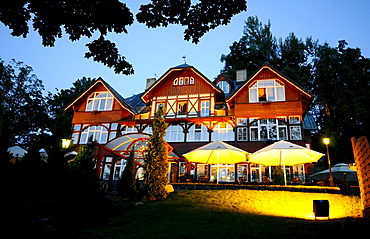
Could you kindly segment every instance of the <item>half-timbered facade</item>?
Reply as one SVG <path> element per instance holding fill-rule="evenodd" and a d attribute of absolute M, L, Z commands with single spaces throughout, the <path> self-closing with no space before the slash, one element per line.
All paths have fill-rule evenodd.
<path fill-rule="evenodd" d="M 309 137 L 304 133 L 313 127 L 312 120 L 307 113 L 312 96 L 291 79 L 283 75 L 269 65 L 263 65 L 247 79 L 246 71 L 239 71 L 236 82 L 223 75 L 219 76 L 212 82 L 194 67 L 184 64 L 170 69 L 158 79 L 148 79 L 145 91 L 139 94 L 124 99 L 102 79 L 98 79 L 87 91 L 65 108 L 74 112 L 73 121 L 73 144 L 85 144 L 90 141 L 95 141 L 99 149 L 97 154 L 98 160 L 97 174 L 103 179 L 115 179 L 119 177 L 121 171 L 117 167 L 123 168 L 123 163 L 129 149 L 124 149 L 117 153 L 117 148 L 109 148 L 108 145 L 124 145 L 123 141 L 142 142 L 151 134 L 151 126 L 154 113 L 159 107 L 164 107 L 166 121 L 169 125 L 165 138 L 168 145 L 171 158 L 169 170 L 170 181 L 178 181 L 181 177 L 199 181 L 200 175 L 207 175 L 211 181 L 215 180 L 217 167 L 210 165 L 193 165 L 187 162 L 181 155 L 209 142 L 219 140 L 229 143 L 252 153 L 269 143 L 278 140 L 287 140 L 305 146 L 309 145 Z M 246 162 L 235 165 L 219 165 L 220 182 L 235 182 L 241 179 L 248 181 L 262 181 L 263 177 L 273 177 L 271 168 Z M 288 168 L 288 174 L 292 177 L 299 177 L 304 181 L 304 173 L 308 169 L 302 165 Z"/>

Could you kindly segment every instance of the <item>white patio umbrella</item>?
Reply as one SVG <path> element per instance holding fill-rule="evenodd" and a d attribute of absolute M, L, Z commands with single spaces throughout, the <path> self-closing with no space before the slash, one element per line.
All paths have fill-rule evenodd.
<path fill-rule="evenodd" d="M 348 164 L 341 163 L 334 165 L 332 168 L 332 172 L 333 178 L 343 180 L 345 179 L 348 182 L 353 182 L 358 181 L 357 174 L 357 172 L 353 170 L 350 169 Z M 321 171 L 310 176 L 309 177 L 314 180 L 319 181 L 321 181 L 325 179 L 325 178 L 329 178 L 329 169 L 327 169 L 322 171 Z"/>
<path fill-rule="evenodd" d="M 193 150 L 183 155 L 188 161 L 192 162 L 210 164 L 217 164 L 217 184 L 219 180 L 219 164 L 234 164 L 245 161 L 247 160 L 247 156 L 249 153 L 243 150 L 228 144 L 221 141 L 215 141 L 210 143 Z"/>
<path fill-rule="evenodd" d="M 19 146 L 15 146 L 8 148 L 8 151 L 10 155 L 11 153 L 13 157 L 23 158 L 25 154 L 29 153 L 28 152 Z"/>
<path fill-rule="evenodd" d="M 286 141 L 281 140 L 265 147 L 248 156 L 250 162 L 263 165 L 270 166 L 283 166 L 284 175 L 284 179 L 285 185 L 287 184 L 285 166 L 290 166 L 307 163 L 316 162 L 325 154 L 323 154 L 315 151 Z"/>

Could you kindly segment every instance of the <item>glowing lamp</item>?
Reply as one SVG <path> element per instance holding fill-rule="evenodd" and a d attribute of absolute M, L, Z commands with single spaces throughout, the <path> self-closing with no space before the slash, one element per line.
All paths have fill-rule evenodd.
<path fill-rule="evenodd" d="M 330 138 L 323 138 L 323 142 L 325 145 L 329 145 L 330 141 Z"/>
<path fill-rule="evenodd" d="M 72 140 L 68 139 L 62 139 L 62 148 L 66 149 L 69 148 L 70 144 L 71 144 Z"/>

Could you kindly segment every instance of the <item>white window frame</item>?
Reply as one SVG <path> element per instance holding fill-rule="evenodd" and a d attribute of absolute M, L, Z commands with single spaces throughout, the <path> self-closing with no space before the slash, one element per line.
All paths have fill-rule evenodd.
<path fill-rule="evenodd" d="M 249 102 L 252 103 L 262 102 L 269 101 L 285 101 L 285 87 L 283 83 L 280 80 L 276 79 L 269 79 L 265 80 L 256 80 L 249 88 Z M 259 95 L 259 91 L 261 91 L 263 89 L 266 95 L 266 99 L 264 100 L 260 99 Z"/>
<path fill-rule="evenodd" d="M 96 126 L 92 125 L 85 128 L 83 130 L 81 133 L 81 138 L 80 136 L 79 144 L 87 144 L 87 141 L 88 143 L 91 137 L 92 141 L 95 141 L 101 144 L 106 144 L 108 139 L 108 132 L 109 124 L 101 124 L 103 125 L 98 125 Z"/>
<path fill-rule="evenodd" d="M 169 125 L 166 131 L 165 140 L 167 142 L 184 142 L 184 135 L 183 128 L 180 126 L 182 125 Z"/>
<path fill-rule="evenodd" d="M 208 129 L 205 125 L 198 123 L 200 124 L 195 124 L 190 127 L 188 131 L 187 138 L 187 142 L 206 142 L 209 140 L 209 136 Z"/>
<path fill-rule="evenodd" d="M 86 107 L 86 111 L 111 111 L 113 108 L 113 103 L 114 99 L 113 94 L 112 94 L 108 91 L 104 91 L 102 92 L 95 92 L 90 95 L 87 101 Z"/>
<path fill-rule="evenodd" d="M 220 80 L 217 84 L 218 87 L 225 93 L 229 93 L 230 91 L 230 84 L 226 81 L 222 80 L 221 82 Z"/>
<path fill-rule="evenodd" d="M 268 139 L 277 140 L 286 140 L 288 139 L 287 130 L 287 125 L 282 121 L 274 118 L 264 119 L 260 119 L 256 121 L 255 122 L 256 118 L 251 118 L 250 121 L 251 123 L 249 127 L 249 137 L 251 141 L 263 141 Z M 284 132 L 284 136 L 280 134 Z M 264 135 L 265 133 L 265 137 L 261 137 Z"/>
<path fill-rule="evenodd" d="M 202 101 L 201 102 L 201 115 L 199 116 L 203 117 L 207 117 L 210 116 L 210 101 L 208 100 L 204 100 Z"/>
<path fill-rule="evenodd" d="M 227 122 L 218 122 L 213 129 L 212 137 L 212 141 L 220 140 L 221 141 L 234 141 L 235 137 L 232 125 L 231 125 Z"/>

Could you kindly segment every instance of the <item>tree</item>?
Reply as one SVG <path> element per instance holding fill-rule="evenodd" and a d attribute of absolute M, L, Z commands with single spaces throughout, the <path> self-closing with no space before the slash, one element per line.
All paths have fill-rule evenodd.
<path fill-rule="evenodd" d="M 277 55 L 276 48 L 277 50 L 276 38 L 272 36 L 271 29 L 270 31 L 271 26 L 270 22 L 264 25 L 259 20 L 257 16 L 249 16 L 245 23 L 243 35 L 238 42 L 234 42 L 230 48 L 230 54 L 221 56 L 221 62 L 225 62 L 224 69 L 220 72 L 227 74 L 231 79 L 235 79 L 237 70 L 247 69 L 248 74 L 255 71 L 264 63 L 269 63 L 275 66 Z"/>
<path fill-rule="evenodd" d="M 107 66 L 114 69 L 116 74 L 120 73 L 128 75 L 134 73 L 133 66 L 119 53 L 116 44 L 105 38 L 109 32 L 113 32 L 117 34 L 128 33 L 127 29 L 134 21 L 134 16 L 126 4 L 116 0 L 101 0 L 97 1 L 77 0 L 23 0 L 19 1 L 8 1 L 0 4 L 0 21 L 12 30 L 12 35 L 26 37 L 29 32 L 28 24 L 31 20 L 34 29 L 42 38 L 42 45 L 53 47 L 57 38 L 61 38 L 63 34 L 62 26 L 72 42 L 85 37 L 92 37 L 95 32 L 99 32 L 101 36 L 86 45 L 90 51 L 85 54 L 85 58 L 90 58 Z M 226 0 L 208 1 L 202 0 L 198 3 L 192 5 L 190 0 L 152 0 L 151 3 L 142 5 L 136 16 L 138 22 L 144 23 L 149 27 L 167 26 L 169 24 L 180 24 L 186 27 L 184 34 L 186 39 L 197 43 L 200 37 L 210 30 L 220 25 L 227 25 L 234 15 L 246 10 L 247 4 L 245 0 Z"/>
<path fill-rule="evenodd" d="M 318 47 L 317 53 L 314 59 L 313 85 L 314 105 L 314 112 L 321 130 L 318 134 L 323 135 L 331 138 L 332 152 L 333 162 L 352 162 L 353 158 L 351 148 L 350 137 L 358 137 L 370 134 L 370 127 L 368 124 L 370 117 L 370 113 L 368 105 L 370 98 L 368 93 L 370 89 L 370 59 L 363 57 L 359 48 L 346 48 L 347 43 L 344 41 L 339 41 L 338 47 L 331 47 L 326 43 Z"/>
<path fill-rule="evenodd" d="M 42 147 L 46 149 L 48 153 L 50 160 L 55 161 L 59 161 L 63 159 L 61 148 L 61 139 L 66 138 L 70 138 L 72 133 L 71 129 L 72 113 L 64 110 L 65 107 L 89 88 L 93 84 L 95 80 L 90 78 L 83 77 L 74 82 L 72 87 L 68 89 L 57 90 L 56 94 L 49 93 L 46 97 L 47 110 L 49 117 L 47 124 L 47 128 L 50 133 L 44 140 L 44 144 Z"/>
<path fill-rule="evenodd" d="M 164 115 L 164 109 L 160 108 L 155 114 L 153 122 L 153 132 L 149 139 L 147 143 L 148 145 L 147 150 L 144 161 L 144 187 L 145 193 L 149 198 L 149 200 L 158 200 L 166 198 L 167 194 L 165 187 L 168 181 L 167 174 L 168 167 L 167 162 L 168 150 L 165 144 L 164 135 L 165 137 L 165 132 L 168 126 L 165 122 Z"/>
<path fill-rule="evenodd" d="M 276 63 L 276 67 L 280 69 L 285 75 L 293 77 L 296 82 L 303 86 L 307 90 L 311 90 L 312 86 L 312 65 L 310 61 L 315 55 L 316 49 L 319 41 L 314 41 L 311 37 L 307 37 L 305 41 L 298 39 L 294 33 L 290 33 L 288 37 L 286 37 L 284 41 L 280 38 L 279 44 L 277 49 L 279 57 Z"/>
<path fill-rule="evenodd" d="M 21 144 L 26 145 L 40 135 L 46 134 L 48 117 L 45 103 L 43 95 L 44 87 L 41 80 L 38 79 L 32 72 L 32 68 L 26 65 L 22 62 L 17 62 L 13 59 L 7 66 L 0 58 L 0 90 L 2 97 L 1 112 L 2 110 L 2 126 L 0 134 L 1 154 L 5 156 L 7 148 L 14 145 Z"/>
<path fill-rule="evenodd" d="M 135 156 L 135 151 L 134 147 L 133 147 L 128 158 L 126 158 L 126 164 L 121 176 L 117 183 L 117 188 L 118 194 L 131 200 L 135 199 L 137 195 L 136 185 L 135 174 L 135 165 L 134 163 L 135 159 L 134 154 Z"/>

